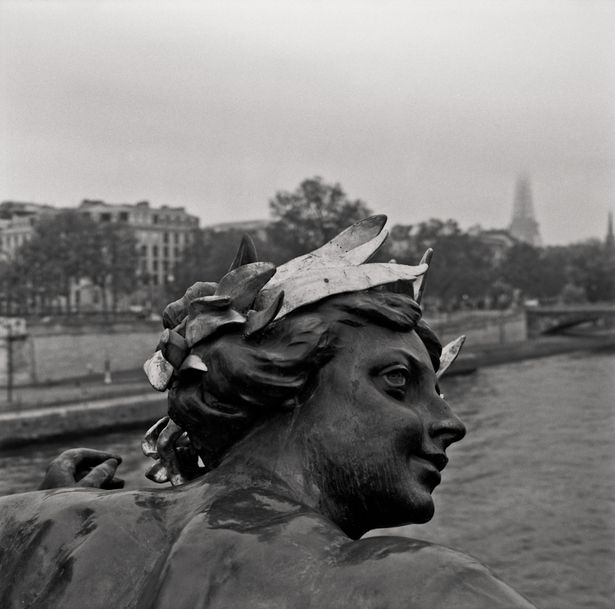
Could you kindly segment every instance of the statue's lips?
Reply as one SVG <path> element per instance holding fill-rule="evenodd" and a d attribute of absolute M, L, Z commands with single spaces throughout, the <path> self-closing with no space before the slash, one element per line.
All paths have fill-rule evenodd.
<path fill-rule="evenodd" d="M 419 457 L 427 461 L 432 464 L 440 471 L 444 469 L 448 463 L 448 459 L 444 453 L 420 453 Z"/>
<path fill-rule="evenodd" d="M 446 466 L 448 462 L 448 458 L 442 453 L 421 453 L 412 457 L 412 461 L 417 462 L 424 466 L 425 468 L 430 470 L 440 478 L 440 473 Z"/>

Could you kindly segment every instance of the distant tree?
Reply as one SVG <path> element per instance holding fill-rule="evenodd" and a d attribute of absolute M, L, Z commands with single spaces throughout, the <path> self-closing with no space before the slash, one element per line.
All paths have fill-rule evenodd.
<path fill-rule="evenodd" d="M 444 308 L 455 308 L 463 301 L 467 300 L 475 302 L 481 300 L 487 295 L 493 276 L 493 264 L 491 250 L 480 239 L 461 230 L 457 222 L 451 219 L 444 221 L 435 218 L 412 226 L 393 226 L 392 232 L 399 242 L 395 247 L 394 255 L 396 262 L 416 265 L 427 248 L 434 248 L 434 253 L 427 285 L 426 300 L 439 300 Z M 406 248 L 400 245 L 405 242 Z"/>
<path fill-rule="evenodd" d="M 569 281 L 571 262 L 570 248 L 567 246 L 550 246 L 544 248 L 541 252 L 539 264 L 540 283 L 537 294 L 540 298 L 554 300 L 560 295 Z M 569 290 L 568 294 L 573 294 Z"/>
<path fill-rule="evenodd" d="M 576 304 L 588 302 L 584 288 L 570 283 L 566 283 L 562 289 L 559 295 L 559 300 L 564 304 Z"/>
<path fill-rule="evenodd" d="M 223 231 L 214 231 L 208 228 L 195 230 L 191 242 L 184 250 L 180 260 L 176 263 L 173 275 L 175 280 L 168 286 L 167 295 L 172 300 L 179 298 L 188 287 L 198 281 L 208 281 L 217 282 L 223 275 L 227 273 L 237 251 L 244 232 L 239 230 L 231 229 Z"/>
<path fill-rule="evenodd" d="M 80 276 L 89 278 L 92 283 L 101 289 L 104 311 L 108 310 L 110 304 L 113 311 L 117 310 L 120 295 L 132 292 L 136 288 L 138 263 L 137 242 L 134 232 L 129 226 L 117 223 L 96 223 L 96 229 L 91 236 L 92 240 L 91 245 L 83 250 L 84 255 L 79 270 Z M 111 304 L 107 299 L 108 293 L 111 297 Z"/>
<path fill-rule="evenodd" d="M 74 211 L 64 211 L 55 215 L 44 217 L 36 224 L 32 238 L 17 251 L 8 280 L 8 288 L 25 307 L 34 300 L 38 305 L 45 306 L 58 297 L 65 297 L 68 303 L 71 284 L 85 277 L 102 289 L 105 311 L 108 307 L 106 295 L 110 290 L 112 298 L 111 305 L 116 308 L 118 295 L 133 290 L 136 282 L 137 262 L 136 239 L 132 230 L 126 226 L 113 223 L 98 223 L 87 217 Z M 21 284 L 21 289 L 17 288 L 17 284 Z"/>
<path fill-rule="evenodd" d="M 312 250 L 324 244 L 353 223 L 373 214 L 366 203 L 359 199 L 350 200 L 339 183 L 329 184 L 319 177 L 314 177 L 305 180 L 292 192 L 281 191 L 276 193 L 270 203 L 270 211 L 274 221 L 268 232 L 270 254 L 278 262 Z"/>
<path fill-rule="evenodd" d="M 568 246 L 570 257 L 568 273 L 570 283 L 584 288 L 587 299 L 591 302 L 615 300 L 615 259 L 608 251 L 604 244 L 597 239 L 593 239 Z"/>
<path fill-rule="evenodd" d="M 498 277 L 513 287 L 521 290 L 524 297 L 541 297 L 543 293 L 544 270 L 541 266 L 541 249 L 525 243 L 517 243 L 508 250 L 498 269 Z"/>

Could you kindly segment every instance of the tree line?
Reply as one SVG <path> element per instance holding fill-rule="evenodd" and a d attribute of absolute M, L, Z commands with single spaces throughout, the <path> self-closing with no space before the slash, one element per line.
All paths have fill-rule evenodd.
<path fill-rule="evenodd" d="M 3 308 L 6 313 L 22 315 L 32 312 L 67 312 L 71 301 L 70 294 L 76 283 L 86 280 L 100 290 L 102 310 L 107 312 L 117 310 L 120 297 L 132 291 L 136 285 L 138 264 L 137 241 L 133 230 L 126 225 L 108 222 L 97 222 L 86 216 L 75 211 L 67 210 L 54 215 L 45 215 L 35 225 L 32 237 L 18 249 L 12 258 L 4 258 L 0 267 L 0 280 Z"/>
<path fill-rule="evenodd" d="M 615 252 L 599 240 L 589 240 L 565 246 L 536 247 L 520 242 L 498 252 L 477 231 L 464 231 L 455 220 L 430 219 L 418 223 L 392 226 L 390 238 L 378 255 L 377 261 L 394 260 L 406 264 L 417 264 L 425 250 L 430 247 L 435 250 L 425 303 L 432 310 L 452 310 L 460 308 L 505 308 L 534 298 L 549 303 L 577 303 L 615 300 Z M 104 311 L 117 309 L 120 297 L 134 293 L 136 287 L 147 281 L 147 277 L 139 274 L 138 242 L 130 226 L 114 222 L 100 223 L 74 211 L 63 211 L 53 216 L 41 218 L 35 226 L 32 238 L 19 249 L 13 260 L 5 260 L 0 267 L 0 278 L 4 302 L 14 311 L 41 310 L 60 299 L 65 303 L 75 282 L 85 279 L 100 289 Z M 270 201 L 271 223 L 253 237 L 261 258 L 278 264 L 319 247 L 349 225 L 374 213 L 364 201 L 348 197 L 341 185 L 315 177 L 304 180 L 294 191 L 278 191 Z M 150 294 L 155 311 L 196 281 L 219 279 L 226 273 L 243 233 L 233 229 L 221 233 L 206 227 L 197 230 L 172 272 L 173 281 Z"/>
<path fill-rule="evenodd" d="M 445 310 L 452 310 L 464 307 L 481 308 L 504 308 L 533 299 L 549 303 L 577 303 L 615 300 L 615 253 L 599 240 L 594 239 L 564 246 L 535 247 L 519 241 L 497 255 L 481 235 L 462 230 L 455 220 L 430 219 L 418 223 L 392 226 L 391 236 L 377 256 L 377 261 L 395 260 L 405 264 L 417 264 L 427 248 L 434 248 L 426 300 L 427 306 Z M 374 213 L 363 200 L 349 198 L 339 184 L 330 184 L 317 177 L 304 180 L 294 191 L 277 192 L 270 202 L 271 224 L 266 228 L 264 237 L 253 236 L 262 259 L 279 263 L 319 247 L 349 225 Z M 175 272 L 174 294 L 179 294 L 195 281 L 221 277 L 227 270 L 241 236 L 239 231 L 216 233 L 204 227 L 185 253 Z"/>

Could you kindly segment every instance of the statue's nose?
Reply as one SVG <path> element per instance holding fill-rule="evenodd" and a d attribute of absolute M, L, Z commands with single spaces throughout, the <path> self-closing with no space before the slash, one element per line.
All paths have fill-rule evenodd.
<path fill-rule="evenodd" d="M 452 412 L 447 406 L 445 411 L 442 417 L 437 419 L 431 423 L 429 430 L 430 436 L 435 440 L 439 441 L 445 450 L 451 444 L 460 440 L 466 435 L 466 428 L 461 419 Z"/>

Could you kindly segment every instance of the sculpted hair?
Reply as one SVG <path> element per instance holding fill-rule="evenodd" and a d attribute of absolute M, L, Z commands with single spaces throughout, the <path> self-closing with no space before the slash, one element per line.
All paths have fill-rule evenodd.
<path fill-rule="evenodd" d="M 314 387 L 319 370 L 334 356 L 339 346 L 340 324 L 358 327 L 374 324 L 402 332 L 415 330 L 424 343 L 436 371 L 439 364 L 441 345 L 437 337 L 421 319 L 421 307 L 409 296 L 375 289 L 338 295 L 302 308 L 271 324 L 263 331 L 247 338 L 243 336 L 240 329 L 230 332 L 226 329 L 202 342 L 196 347 L 209 370 L 204 374 L 194 371 L 186 371 L 169 389 L 169 415 L 188 434 L 207 470 L 215 468 L 230 447 L 277 412 L 295 409 L 308 398 Z"/>

